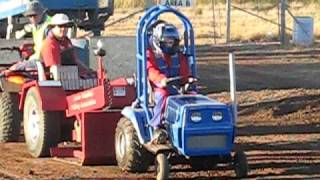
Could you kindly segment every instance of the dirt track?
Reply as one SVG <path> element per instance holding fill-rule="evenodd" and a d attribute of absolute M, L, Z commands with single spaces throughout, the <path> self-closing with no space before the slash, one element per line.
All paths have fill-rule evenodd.
<path fill-rule="evenodd" d="M 311 59 L 303 59 L 263 60 L 237 61 L 239 116 L 236 147 L 246 150 L 251 170 L 247 179 L 320 179 L 320 107 L 320 90 L 316 89 L 320 84 L 319 76 L 320 72 L 319 57 Z M 122 172 L 115 166 L 105 166 L 83 167 L 58 161 L 52 158 L 34 159 L 29 156 L 23 143 L 0 144 L 0 177 L 6 179 L 19 179 L 23 178 L 38 179 L 79 179 L 83 178 L 98 179 L 104 178 L 115 179 L 140 179 L 153 178 L 155 173 L 151 172 L 143 174 L 131 174 Z M 225 91 L 228 87 L 226 63 L 222 62 L 202 61 L 199 70 L 202 88 L 203 92 L 209 93 L 211 97 L 227 102 L 229 101 L 227 92 L 217 93 L 211 93 Z M 236 179 L 233 170 L 228 167 L 218 166 L 216 170 L 194 172 L 187 166 L 172 166 L 171 178 L 194 179 L 210 179 L 214 178 L 225 179 Z M 210 55 L 202 58 L 210 59 Z"/>

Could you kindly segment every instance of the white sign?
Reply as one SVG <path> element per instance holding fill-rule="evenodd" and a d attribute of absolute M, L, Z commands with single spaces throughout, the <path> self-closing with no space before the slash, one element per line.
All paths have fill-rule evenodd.
<path fill-rule="evenodd" d="M 190 7 L 196 5 L 196 0 L 147 0 L 146 2 L 146 6 L 149 7 L 153 6 L 154 5 L 159 4 L 169 6 L 173 6 L 186 7 Z"/>
<path fill-rule="evenodd" d="M 125 87 L 114 87 L 113 90 L 113 96 L 116 97 L 121 97 L 126 96 L 126 91 Z"/>
<path fill-rule="evenodd" d="M 163 5 L 172 6 L 189 7 L 194 6 L 196 4 L 196 0 L 161 0 L 161 2 L 159 2 Z"/>

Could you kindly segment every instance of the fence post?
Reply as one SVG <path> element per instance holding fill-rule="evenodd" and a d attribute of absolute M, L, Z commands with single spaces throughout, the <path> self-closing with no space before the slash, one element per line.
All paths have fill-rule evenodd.
<path fill-rule="evenodd" d="M 286 0 L 281 0 L 280 5 L 280 25 L 281 23 L 280 32 L 280 39 L 281 45 L 286 45 L 286 15 L 285 15 L 287 6 L 286 4 Z"/>
<path fill-rule="evenodd" d="M 230 25 L 231 17 L 231 1 L 233 0 L 227 0 L 226 3 L 227 3 L 226 6 L 227 15 L 225 16 L 227 16 L 226 29 L 226 43 L 229 43 L 230 41 L 230 37 L 231 29 Z"/>

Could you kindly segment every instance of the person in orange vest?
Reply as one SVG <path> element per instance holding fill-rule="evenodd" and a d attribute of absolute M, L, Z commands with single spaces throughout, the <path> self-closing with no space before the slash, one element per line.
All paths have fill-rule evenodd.
<path fill-rule="evenodd" d="M 20 70 L 35 70 L 37 69 L 35 60 L 40 60 L 40 56 L 42 45 L 43 42 L 46 36 L 46 32 L 48 31 L 48 26 L 50 22 L 51 18 L 51 17 L 46 14 L 46 11 L 42 4 L 38 1 L 30 1 L 27 5 L 26 11 L 24 14 L 24 16 L 28 17 L 30 22 L 29 24 L 26 24 L 22 30 L 16 32 L 15 37 L 16 35 L 16 39 L 20 39 L 27 35 L 28 33 L 32 33 L 34 47 L 33 45 L 33 54 L 29 53 L 32 54 L 28 58 L 18 62 L 14 64 L 6 70 L 1 72 L 0 74 L 1 76 L 11 71 Z"/>
<path fill-rule="evenodd" d="M 27 34 L 32 33 L 33 40 L 34 46 L 34 54 L 28 59 L 36 60 L 40 60 L 40 53 L 43 41 L 45 39 L 48 28 L 49 22 L 50 24 L 51 17 L 47 15 L 46 10 L 42 4 L 38 1 L 32 1 L 27 4 L 26 13 L 25 11 L 24 16 L 28 17 L 30 23 L 25 25 L 23 29 L 19 31 L 17 31 L 15 35 L 16 39 L 20 39 L 27 35 Z"/>

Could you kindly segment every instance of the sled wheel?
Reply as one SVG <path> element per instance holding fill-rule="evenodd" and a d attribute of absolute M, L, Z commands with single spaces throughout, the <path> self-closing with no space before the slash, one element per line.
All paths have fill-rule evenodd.
<path fill-rule="evenodd" d="M 60 139 L 60 133 L 61 129 L 60 124 L 61 119 L 63 116 L 62 112 L 43 111 L 40 106 L 41 99 L 39 99 L 36 87 L 33 87 L 28 90 L 24 106 L 24 112 L 23 116 L 24 122 L 24 131 L 26 144 L 30 154 L 34 157 L 42 157 L 50 155 L 50 148 L 57 146 Z"/>

